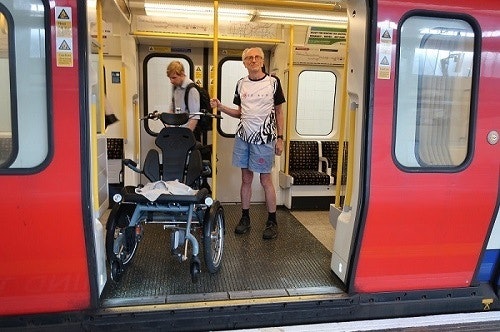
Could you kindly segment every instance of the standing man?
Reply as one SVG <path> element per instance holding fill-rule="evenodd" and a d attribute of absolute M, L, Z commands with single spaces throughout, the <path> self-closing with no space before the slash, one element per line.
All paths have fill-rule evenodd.
<path fill-rule="evenodd" d="M 186 112 L 188 109 L 191 114 L 200 112 L 200 95 L 196 88 L 189 89 L 188 100 L 188 105 L 185 104 L 185 97 L 186 87 L 194 82 L 185 75 L 184 67 L 180 61 L 175 60 L 170 63 L 167 68 L 166 73 L 169 78 L 171 83 L 174 87 L 172 100 L 169 109 L 170 112 L 174 112 L 176 109 L 180 109 L 180 112 Z M 186 126 L 194 132 L 200 115 L 195 116 L 191 116 Z"/>
<path fill-rule="evenodd" d="M 242 59 L 248 72 L 248 76 L 241 78 L 237 83 L 233 103 L 239 107 L 234 109 L 221 104 L 218 99 L 211 99 L 211 106 L 233 117 L 240 119 L 237 129 L 234 145 L 232 165 L 242 168 L 242 180 L 240 193 L 242 205 L 242 216 L 235 230 L 236 234 L 245 234 L 250 228 L 250 221 L 249 212 L 251 197 L 253 176 L 254 172 L 260 173 L 260 182 L 264 190 L 268 213 L 267 221 L 263 234 L 263 239 L 272 239 L 277 237 L 276 205 L 276 194 L 271 175 L 275 155 L 281 155 L 283 148 L 283 116 L 282 105 L 285 99 L 279 79 L 264 72 L 264 52 L 259 46 L 243 50 Z"/>

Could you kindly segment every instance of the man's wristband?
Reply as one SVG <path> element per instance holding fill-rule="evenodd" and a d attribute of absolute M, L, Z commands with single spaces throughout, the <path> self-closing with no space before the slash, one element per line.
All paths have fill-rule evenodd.
<path fill-rule="evenodd" d="M 277 139 L 282 139 L 283 141 L 283 135 L 277 135 Z"/>

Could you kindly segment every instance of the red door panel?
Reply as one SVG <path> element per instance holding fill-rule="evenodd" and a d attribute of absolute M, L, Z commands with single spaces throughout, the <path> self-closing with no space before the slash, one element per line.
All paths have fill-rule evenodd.
<path fill-rule="evenodd" d="M 49 120 L 49 155 L 41 170 L 12 170 L 16 173 L 0 174 L 0 202 L 2 237 L 0 244 L 0 316 L 5 315 L 67 311 L 85 309 L 90 306 L 90 289 L 83 215 L 85 200 L 82 195 L 82 163 L 81 138 L 79 75 L 78 68 L 78 52 L 77 1 L 51 1 L 49 10 L 43 14 L 50 18 L 52 28 L 49 30 L 51 48 L 51 69 L 47 68 L 46 73 L 38 73 L 39 77 L 29 84 L 20 84 L 17 88 L 17 96 L 27 96 L 34 85 L 47 80 L 50 86 L 47 97 L 50 101 Z M 72 19 L 72 28 L 73 66 L 58 67 L 56 63 L 55 13 L 54 6 L 64 6 Z M 17 111 L 20 119 L 26 118 L 26 103 L 20 103 Z M 22 142 L 34 142 L 43 138 L 32 137 L 27 133 L 20 133 L 30 137 Z M 23 63 L 18 59 L 17 76 L 21 71 Z M 17 26 L 23 25 L 17 20 Z M 41 27 L 32 27 L 33 31 Z M 33 103 L 40 102 L 33 98 Z M 20 19 L 13 14 L 15 20 Z"/>
<path fill-rule="evenodd" d="M 396 51 L 399 35 L 399 28 L 394 28 L 390 54 L 392 61 L 390 76 L 380 77 L 375 73 L 373 104 L 370 120 L 372 135 L 369 140 L 369 202 L 366 216 L 360 232 L 361 238 L 354 275 L 354 291 L 369 292 L 465 287 L 471 284 L 491 224 L 498 195 L 500 150 L 498 145 L 491 145 L 485 140 L 490 130 L 498 130 L 500 105 L 494 88 L 500 85 L 498 75 L 489 75 L 482 70 L 491 66 L 489 54 L 496 54 L 500 49 L 499 38 L 483 38 L 481 45 L 480 67 L 481 73 L 474 93 L 478 93 L 475 103 L 476 111 L 471 113 L 470 162 L 465 166 L 436 171 L 423 170 L 413 171 L 396 165 L 393 149 L 396 96 Z M 494 10 L 485 15 L 476 7 L 495 8 L 495 1 L 485 1 L 480 4 L 466 1 L 446 1 L 436 5 L 425 2 L 405 2 L 379 1 L 377 11 L 379 28 L 387 22 L 392 22 L 396 27 L 410 10 L 421 9 L 420 15 L 434 16 L 428 10 L 450 16 L 450 7 L 459 13 L 465 13 L 478 22 L 482 31 L 476 31 L 476 38 L 481 38 L 483 31 L 494 31 L 494 24 L 500 19 Z M 380 45 L 381 41 L 378 37 L 376 60 L 387 45 Z"/>

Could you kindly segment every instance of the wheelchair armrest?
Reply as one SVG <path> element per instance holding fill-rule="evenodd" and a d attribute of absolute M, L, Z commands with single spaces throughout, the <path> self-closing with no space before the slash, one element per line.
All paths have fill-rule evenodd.
<path fill-rule="evenodd" d="M 206 205 L 211 206 L 213 202 L 213 201 L 207 188 L 200 188 L 196 194 L 196 197 L 197 201 L 202 202 L 204 202 Z"/>
<path fill-rule="evenodd" d="M 138 173 L 142 173 L 142 171 L 138 168 L 137 167 L 137 163 L 130 159 L 124 159 L 123 162 L 123 164 L 134 171 Z"/>
<path fill-rule="evenodd" d="M 130 159 L 124 159 L 123 162 L 124 165 L 128 167 L 130 166 L 128 165 L 132 165 L 133 167 L 137 167 L 137 163 Z"/>

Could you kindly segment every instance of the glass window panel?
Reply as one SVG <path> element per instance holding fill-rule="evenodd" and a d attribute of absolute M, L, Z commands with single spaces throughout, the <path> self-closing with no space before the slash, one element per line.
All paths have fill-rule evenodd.
<path fill-rule="evenodd" d="M 173 61 L 180 61 L 183 65 L 186 76 L 190 77 L 191 70 L 191 66 L 187 59 L 180 57 L 159 56 L 150 58 L 147 62 L 146 72 L 147 78 L 146 86 L 147 96 L 147 113 L 153 113 L 154 111 L 163 112 L 167 112 L 172 99 L 173 86 L 167 76 L 166 71 L 169 64 Z M 163 127 L 161 121 L 148 121 L 148 124 L 154 132 L 159 132 Z"/>
<path fill-rule="evenodd" d="M 333 129 L 334 110 L 335 104 L 336 78 L 334 72 L 324 71 L 313 71 L 307 70 L 300 73 L 298 80 L 297 107 L 296 120 L 296 130 L 298 134 L 305 136 L 325 136 L 330 134 Z"/>
<path fill-rule="evenodd" d="M 3 0 L 0 9 L 1 17 L 0 22 L 0 75 L 1 93 L 0 104 L 3 108 L 0 112 L 0 141 L 1 158 L 0 168 L 21 169 L 25 170 L 38 167 L 47 159 L 49 148 L 49 115 L 47 81 L 48 56 L 46 46 L 47 32 L 46 26 L 50 12 L 49 5 L 40 0 L 29 0 L 22 2 L 11 0 Z"/>
<path fill-rule="evenodd" d="M 237 82 L 241 78 L 248 75 L 248 71 L 245 67 L 241 59 L 237 60 L 227 60 L 222 64 L 220 73 L 221 99 L 221 103 L 231 108 L 237 108 L 237 106 L 233 104 L 233 100 Z M 235 135 L 239 119 L 224 115 L 220 122 L 222 133 L 228 135 Z"/>
<path fill-rule="evenodd" d="M 5 15 L 0 11 L 0 167 L 4 167 L 13 156 L 12 137 L 12 109 L 11 98 L 10 79 L 11 79 L 9 67 L 9 26 Z"/>
<path fill-rule="evenodd" d="M 453 167 L 462 164 L 465 160 L 468 152 L 469 128 L 471 109 L 471 101 L 474 40 L 475 36 L 471 26 L 463 20 L 446 18 L 413 16 L 407 19 L 401 27 L 400 57 L 398 64 L 399 75 L 396 126 L 395 156 L 399 163 L 407 167 Z"/>

